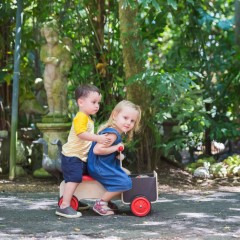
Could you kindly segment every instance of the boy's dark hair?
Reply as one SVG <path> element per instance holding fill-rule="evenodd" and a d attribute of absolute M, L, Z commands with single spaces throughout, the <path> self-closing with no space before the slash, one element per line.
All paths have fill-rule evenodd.
<path fill-rule="evenodd" d="M 86 97 L 88 96 L 90 92 L 96 92 L 100 94 L 101 94 L 99 89 L 95 86 L 90 84 L 82 84 L 84 85 L 79 85 L 75 91 L 75 98 L 77 102 L 78 100 L 78 99 L 82 97 Z"/>

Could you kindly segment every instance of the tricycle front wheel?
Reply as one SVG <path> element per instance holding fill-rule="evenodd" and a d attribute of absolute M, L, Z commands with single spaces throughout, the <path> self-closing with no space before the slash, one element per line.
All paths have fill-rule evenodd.
<path fill-rule="evenodd" d="M 147 198 L 143 196 L 138 196 L 140 197 L 135 197 L 133 201 L 131 203 L 131 210 L 133 214 L 139 217 L 143 217 L 147 215 L 151 210 L 151 204 L 150 202 Z"/>
<path fill-rule="evenodd" d="M 70 206 L 75 210 L 77 211 L 79 206 L 78 198 L 77 197 L 73 195 L 72 199 L 71 200 Z M 59 208 L 60 206 L 61 205 L 63 200 L 63 196 L 59 199 L 58 204 Z"/>

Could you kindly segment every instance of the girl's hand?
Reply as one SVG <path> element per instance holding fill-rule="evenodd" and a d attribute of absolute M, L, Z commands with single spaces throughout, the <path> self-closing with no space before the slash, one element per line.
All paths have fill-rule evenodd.
<path fill-rule="evenodd" d="M 125 155 L 121 153 L 122 154 L 118 154 L 116 158 L 121 161 L 123 161 L 125 159 Z"/>
<path fill-rule="evenodd" d="M 122 152 L 124 150 L 124 146 L 123 143 L 120 143 L 116 145 L 117 149 L 117 151 Z"/>

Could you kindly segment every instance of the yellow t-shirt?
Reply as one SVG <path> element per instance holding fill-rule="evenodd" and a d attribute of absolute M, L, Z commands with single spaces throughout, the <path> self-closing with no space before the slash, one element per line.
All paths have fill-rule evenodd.
<path fill-rule="evenodd" d="M 88 132 L 94 134 L 94 123 L 89 116 L 82 112 L 78 112 L 73 121 L 70 132 L 69 134 L 67 143 L 64 144 L 62 148 L 62 152 L 65 156 L 72 157 L 77 157 L 86 162 L 87 160 L 88 153 L 92 143 L 93 142 L 89 141 L 81 140 L 77 135 L 84 132 Z"/>

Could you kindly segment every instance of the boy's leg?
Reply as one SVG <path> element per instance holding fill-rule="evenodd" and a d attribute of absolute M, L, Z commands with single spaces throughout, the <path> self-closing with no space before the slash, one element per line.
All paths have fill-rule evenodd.
<path fill-rule="evenodd" d="M 81 201 L 79 201 L 78 204 L 79 204 L 78 209 L 80 211 L 86 210 L 90 209 L 90 205 Z M 87 167 L 87 163 L 85 162 L 83 162 L 82 169 L 82 175 L 89 175 L 88 172 Z"/>
<path fill-rule="evenodd" d="M 77 218 L 82 216 L 82 214 L 73 209 L 70 205 L 73 194 L 79 183 L 71 182 L 67 182 L 69 183 L 65 183 L 63 195 L 63 200 L 61 206 L 57 209 L 55 213 L 56 215 L 68 218 Z"/>
<path fill-rule="evenodd" d="M 72 182 L 68 182 L 66 183 L 65 183 L 63 195 L 63 200 L 61 205 L 60 208 L 64 208 L 70 206 L 71 201 L 73 194 L 75 191 L 79 183 Z"/>
<path fill-rule="evenodd" d="M 81 216 L 82 214 L 78 212 L 75 210 L 70 206 L 72 197 L 79 183 L 82 181 L 83 163 L 81 160 L 75 157 L 67 157 L 62 154 L 62 164 L 63 174 L 65 181 L 64 189 L 63 194 L 63 200 L 61 206 L 57 208 L 56 212 L 56 215 L 62 216 L 68 218 L 76 218 Z"/>

